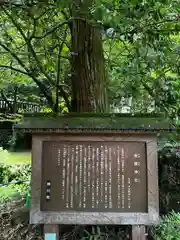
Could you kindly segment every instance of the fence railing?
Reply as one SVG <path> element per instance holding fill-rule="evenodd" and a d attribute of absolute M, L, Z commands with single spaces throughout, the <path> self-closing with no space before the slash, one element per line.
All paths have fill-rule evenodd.
<path fill-rule="evenodd" d="M 5 112 L 9 113 L 13 113 L 28 112 L 41 112 L 43 111 L 43 107 L 44 106 L 40 105 L 34 103 L 22 102 L 19 101 L 15 103 L 17 104 L 14 104 L 14 101 L 10 100 L 7 101 L 9 102 L 2 100 L 0 100 L 0 113 L 5 113 Z"/>
<path fill-rule="evenodd" d="M 1 182 L 0 187 L 4 187 L 7 186 L 8 188 L 9 185 L 18 184 L 29 184 L 30 182 L 30 180 L 15 180 L 17 181 L 13 181 L 8 183 L 2 183 Z"/>

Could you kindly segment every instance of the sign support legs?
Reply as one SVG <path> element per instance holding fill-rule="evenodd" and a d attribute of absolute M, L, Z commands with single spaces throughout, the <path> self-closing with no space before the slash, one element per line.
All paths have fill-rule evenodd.
<path fill-rule="evenodd" d="M 132 227 L 132 240 L 146 240 L 145 227 L 146 226 L 140 225 L 135 225 L 133 226 Z"/>
<path fill-rule="evenodd" d="M 43 240 L 59 240 L 59 225 L 54 224 L 50 225 L 46 225 L 48 224 L 44 225 L 44 236 Z"/>

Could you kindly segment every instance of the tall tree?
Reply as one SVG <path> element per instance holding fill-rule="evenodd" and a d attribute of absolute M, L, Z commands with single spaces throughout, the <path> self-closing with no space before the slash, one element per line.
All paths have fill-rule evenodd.
<path fill-rule="evenodd" d="M 105 64 L 103 51 L 102 36 L 102 32 L 101 28 L 90 23 L 91 16 L 90 12 L 93 2 L 92 0 L 83 1 L 79 0 L 75 0 L 72 5 L 72 18 L 73 18 L 71 27 L 72 41 L 72 65 L 73 103 L 74 111 L 95 112 L 102 112 L 107 111 L 108 106 L 107 97 L 107 91 L 106 87 L 107 83 L 105 68 Z"/>

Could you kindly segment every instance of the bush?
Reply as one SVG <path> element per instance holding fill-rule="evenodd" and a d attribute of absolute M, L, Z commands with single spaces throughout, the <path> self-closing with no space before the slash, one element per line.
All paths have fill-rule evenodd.
<path fill-rule="evenodd" d="M 163 217 L 159 225 L 155 227 L 152 228 L 152 234 L 155 240 L 179 240 L 180 238 L 180 213 L 175 213 L 174 211 L 167 215 L 168 216 Z"/>
<path fill-rule="evenodd" d="M 31 176 L 31 165 L 27 164 L 19 165 L 14 165 L 12 169 L 11 167 L 11 175 L 9 179 L 11 182 L 14 181 L 20 180 L 21 181 L 25 181 L 27 182 L 17 184 L 13 184 L 13 186 L 20 194 L 20 195 L 24 197 L 26 194 L 29 188 L 29 184 Z"/>
<path fill-rule="evenodd" d="M 18 132 L 15 133 L 17 134 L 11 135 L 11 137 L 8 142 L 8 149 L 12 151 L 16 151 L 29 150 L 31 149 L 32 141 L 32 135 L 28 133 Z"/>
<path fill-rule="evenodd" d="M 159 152 L 158 160 L 159 164 L 159 178 L 160 198 L 160 212 L 163 216 L 167 214 L 173 210 L 176 212 L 180 212 L 180 196 L 179 192 L 180 186 L 180 153 L 179 149 L 177 149 L 171 146 L 164 148 L 160 151 Z"/>
<path fill-rule="evenodd" d="M 0 164 L 0 184 L 10 184 L 7 186 L 3 186 L 5 187 L 0 186 L 1 190 L 3 190 L 4 194 L 4 196 L 1 196 L 2 199 L 10 197 L 9 195 L 11 195 L 12 191 L 14 194 L 15 192 L 22 197 L 24 197 L 28 191 L 31 173 L 31 167 L 29 164 L 21 165 L 17 165 L 9 166 L 11 165 Z M 19 182 L 20 183 L 12 183 L 15 181 L 24 181 L 23 183 Z M 9 192 L 10 194 L 8 195 Z"/>
<path fill-rule="evenodd" d="M 11 174 L 11 172 L 9 166 L 2 164 L 0 164 L 0 184 L 7 184 L 9 181 L 9 177 Z"/>
<path fill-rule="evenodd" d="M 7 148 L 8 146 L 8 141 L 11 139 L 12 135 L 12 128 L 13 122 L 9 121 L 1 121 L 0 124 L 0 146 L 4 148 Z"/>
<path fill-rule="evenodd" d="M 0 184 L 5 184 L 9 182 L 9 180 L 10 170 L 8 166 L 0 163 Z M 4 148 L 0 147 L 0 159 L 4 161 L 2 162 L 6 162 L 7 159 L 9 154 L 7 150 L 3 150 L 3 149 Z"/>

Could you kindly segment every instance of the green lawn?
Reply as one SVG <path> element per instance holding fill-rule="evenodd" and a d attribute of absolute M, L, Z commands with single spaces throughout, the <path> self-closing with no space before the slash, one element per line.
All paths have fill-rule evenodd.
<path fill-rule="evenodd" d="M 8 153 L 6 158 L 2 156 L 0 158 L 0 163 L 11 164 L 11 165 L 14 164 L 27 164 L 31 162 L 31 152 L 10 152 Z"/>

